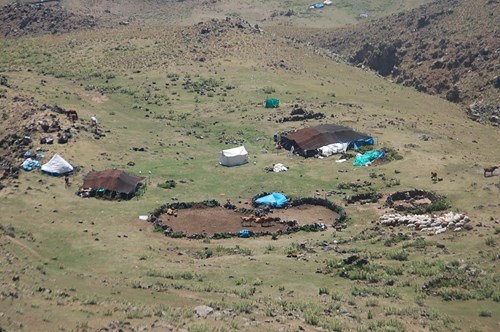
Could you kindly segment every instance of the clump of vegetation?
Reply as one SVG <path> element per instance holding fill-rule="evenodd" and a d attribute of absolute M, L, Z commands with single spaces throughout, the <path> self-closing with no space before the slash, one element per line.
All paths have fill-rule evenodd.
<path fill-rule="evenodd" d="M 273 87 L 269 86 L 265 86 L 267 87 L 262 88 L 262 91 L 266 94 L 272 94 L 276 92 L 276 91 Z"/>
<path fill-rule="evenodd" d="M 181 231 L 175 231 L 173 232 L 169 235 L 173 238 L 181 238 L 185 237 L 185 234 Z"/>
<path fill-rule="evenodd" d="M 212 78 L 207 79 L 201 78 L 195 81 L 189 79 L 184 82 L 183 86 L 188 92 L 195 93 L 199 95 L 204 95 L 211 96 L 215 93 L 217 88 L 221 86 L 221 82 L 219 80 Z"/>
<path fill-rule="evenodd" d="M 402 160 L 403 158 L 403 156 L 398 153 L 395 149 L 389 147 L 385 147 L 381 149 L 383 150 L 385 154 L 384 155 L 381 159 L 385 161 Z"/>
<path fill-rule="evenodd" d="M 387 253 L 387 258 L 393 260 L 403 261 L 407 261 L 408 259 L 409 254 L 407 251 L 403 250 L 399 251 L 391 251 Z"/>
<path fill-rule="evenodd" d="M 176 187 L 176 183 L 175 180 L 166 180 L 165 182 L 157 184 L 157 187 L 165 189 L 171 189 Z"/>

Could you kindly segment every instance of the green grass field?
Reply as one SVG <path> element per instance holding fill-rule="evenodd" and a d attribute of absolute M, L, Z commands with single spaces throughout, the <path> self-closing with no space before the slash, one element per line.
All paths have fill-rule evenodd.
<path fill-rule="evenodd" d="M 1 330 L 97 330 L 113 321 L 128 322 L 134 327 L 196 331 L 272 331 L 322 328 L 331 331 L 494 331 L 498 329 L 500 291 L 498 287 L 499 176 L 483 177 L 482 167 L 497 164 L 500 148 L 491 144 L 499 130 L 469 121 L 458 106 L 389 82 L 370 72 L 333 61 L 311 49 L 287 43 L 272 36 L 228 32 L 221 38 L 211 36 L 202 41 L 195 27 L 186 28 L 106 30 L 0 41 L 0 73 L 8 78 L 10 87 L 1 87 L 7 98 L 0 100 L 3 113 L 17 108 L 13 96 L 34 97 L 36 104 L 54 104 L 77 111 L 86 122 L 94 113 L 107 136 L 96 141 L 81 131 L 69 144 L 48 146 L 47 157 L 56 152 L 81 168 L 66 189 L 63 179 L 23 171 L 16 187 L 10 186 L 0 191 L 1 256 L 0 325 Z M 399 228 L 388 228 L 372 223 L 382 212 L 377 204 L 345 206 L 349 217 L 346 230 L 286 235 L 272 241 L 271 237 L 217 240 L 169 239 L 138 218 L 176 197 L 181 201 L 219 200 L 248 201 L 259 192 L 280 190 L 290 197 L 309 197 L 337 190 L 341 183 L 372 181 L 372 188 L 384 194 L 412 188 L 427 189 L 446 196 L 452 211 L 464 212 L 472 218 L 473 230 L 429 236 Z M 404 158 L 374 167 L 353 167 L 351 161 L 339 164 L 332 159 L 305 159 L 274 149 L 273 133 L 320 123 L 268 122 L 269 113 L 288 113 L 295 103 L 326 114 L 324 122 L 342 124 L 374 135 L 377 147 L 393 148 Z M 80 198 L 75 195 L 86 171 L 114 167 L 150 177 L 145 194 L 123 202 Z M 235 146 L 227 141 L 242 142 L 250 153 L 250 163 L 229 169 L 218 164 L 218 151 Z M 196 317 L 192 308 L 207 304 L 216 310 L 205 319 Z M 263 169 L 280 161 L 291 168 L 287 173 L 265 173 Z M 271 95 L 281 100 L 279 110 L 264 109 L 263 101 Z M 367 259 L 367 265 L 345 264 L 342 260 L 354 254 Z M 169 178 L 179 183 L 173 190 L 156 187 Z M 429 172 L 436 171 L 444 180 L 433 184 Z M 352 12 L 362 4 L 338 2 Z M 327 198 L 343 205 L 344 195 L 332 195 Z M 13 225 L 15 237 L 7 236 L 7 225 Z M 135 146 L 148 147 L 144 153 L 131 150 Z M 384 1 L 383 8 L 399 8 Z M 209 88 L 199 94 L 198 86 Z"/>

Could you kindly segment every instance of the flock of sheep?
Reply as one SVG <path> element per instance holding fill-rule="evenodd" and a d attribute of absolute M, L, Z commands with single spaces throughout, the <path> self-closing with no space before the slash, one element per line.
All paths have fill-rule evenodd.
<path fill-rule="evenodd" d="M 449 212 L 439 216 L 433 215 L 403 215 L 396 213 L 385 214 L 380 217 L 381 224 L 387 226 L 405 226 L 410 229 L 420 230 L 422 232 L 432 233 L 437 235 L 443 233 L 448 230 L 452 230 L 457 232 L 470 227 L 466 225 L 470 222 L 470 218 L 464 214 L 460 213 Z"/>

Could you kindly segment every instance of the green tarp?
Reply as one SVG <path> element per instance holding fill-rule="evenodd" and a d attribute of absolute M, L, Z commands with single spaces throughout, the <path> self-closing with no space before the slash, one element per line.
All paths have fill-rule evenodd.
<path fill-rule="evenodd" d="M 384 152 L 380 150 L 374 150 L 376 151 L 371 151 L 361 155 L 358 155 L 355 159 L 353 166 L 364 166 L 374 160 L 380 158 L 384 156 Z"/>
<path fill-rule="evenodd" d="M 279 100 L 275 98 L 270 98 L 266 100 L 265 105 L 266 108 L 277 108 L 279 105 Z"/>

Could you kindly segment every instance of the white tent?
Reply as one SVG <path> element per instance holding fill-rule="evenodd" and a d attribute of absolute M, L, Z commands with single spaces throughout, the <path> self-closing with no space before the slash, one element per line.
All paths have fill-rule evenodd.
<path fill-rule="evenodd" d="M 235 166 L 244 164 L 248 162 L 248 153 L 244 146 L 239 146 L 241 147 L 231 148 L 233 149 L 222 150 L 219 154 L 219 156 L 220 164 L 226 166 Z"/>
<path fill-rule="evenodd" d="M 59 155 L 55 154 L 50 160 L 41 167 L 42 172 L 49 173 L 47 174 L 54 175 L 63 175 L 67 173 L 69 173 L 73 171 L 73 166 L 70 164 Z"/>

